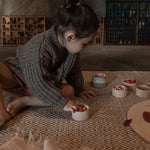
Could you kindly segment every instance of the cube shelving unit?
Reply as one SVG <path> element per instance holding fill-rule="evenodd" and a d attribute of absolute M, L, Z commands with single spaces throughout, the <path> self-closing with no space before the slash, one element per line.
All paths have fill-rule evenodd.
<path fill-rule="evenodd" d="M 1 19 L 1 45 L 4 46 L 16 46 L 23 45 L 27 42 L 34 36 L 41 32 L 45 31 L 45 17 L 43 16 L 2 16 Z"/>
<path fill-rule="evenodd" d="M 147 1 L 145 2 L 142 1 L 138 3 L 139 12 L 138 17 L 138 43 L 141 44 L 150 44 L 150 1 Z"/>
<path fill-rule="evenodd" d="M 144 0 L 106 0 L 106 9 L 105 28 L 105 42 L 103 42 L 107 45 L 111 44 L 112 45 L 141 45 L 145 44 L 149 45 L 150 43 L 150 1 Z"/>
<path fill-rule="evenodd" d="M 129 1 L 113 1 L 107 0 L 106 5 L 106 12 L 105 31 L 106 35 L 105 33 L 106 38 L 105 39 L 105 43 L 110 44 L 117 44 L 124 45 L 129 44 L 133 45 L 137 44 L 136 30 L 137 20 L 137 3 L 133 1 L 127 2 Z"/>

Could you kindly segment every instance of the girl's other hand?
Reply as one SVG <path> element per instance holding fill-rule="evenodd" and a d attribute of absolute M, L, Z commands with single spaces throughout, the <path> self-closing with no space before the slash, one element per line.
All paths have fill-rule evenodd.
<path fill-rule="evenodd" d="M 92 98 L 96 96 L 96 94 L 94 92 L 90 91 L 85 91 L 81 92 L 79 96 L 86 99 L 87 98 Z"/>
<path fill-rule="evenodd" d="M 63 109 L 64 111 L 68 111 L 75 112 L 77 109 L 74 103 L 70 100 L 68 100 L 68 101 L 64 108 Z"/>

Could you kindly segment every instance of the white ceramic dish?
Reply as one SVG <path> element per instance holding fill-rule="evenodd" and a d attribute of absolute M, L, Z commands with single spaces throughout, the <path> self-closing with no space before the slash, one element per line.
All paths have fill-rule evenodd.
<path fill-rule="evenodd" d="M 112 94 L 114 97 L 121 98 L 125 98 L 127 94 L 127 88 L 123 85 L 115 85 L 117 86 L 113 86 L 112 89 Z"/>
<path fill-rule="evenodd" d="M 150 86 L 146 85 L 138 85 L 136 88 L 136 95 L 140 97 L 145 97 L 146 98 L 150 97 Z"/>
<path fill-rule="evenodd" d="M 88 105 L 83 105 L 85 106 L 87 110 L 82 112 L 75 111 L 77 112 L 72 113 L 72 118 L 77 121 L 85 121 L 89 119 L 90 115 L 90 110 Z"/>
<path fill-rule="evenodd" d="M 124 81 L 127 80 L 131 80 L 129 79 L 124 79 L 122 83 L 124 84 L 122 85 L 125 85 L 128 89 L 129 90 L 135 90 L 136 88 L 136 82 L 134 83 L 128 83 Z M 132 79 L 131 81 L 133 81 Z"/>

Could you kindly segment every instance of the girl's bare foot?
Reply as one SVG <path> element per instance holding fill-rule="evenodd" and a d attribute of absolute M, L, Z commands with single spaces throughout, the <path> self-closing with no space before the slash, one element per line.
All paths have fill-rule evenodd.
<path fill-rule="evenodd" d="M 47 105 L 40 101 L 37 97 L 33 96 L 26 96 L 18 98 L 17 99 L 9 104 L 8 105 L 6 109 L 7 112 L 9 113 L 10 117 L 15 117 L 15 116 L 19 110 L 20 111 L 23 107 L 28 106 L 47 106 Z"/>
<path fill-rule="evenodd" d="M 0 109 L 0 127 L 7 121 L 11 118 L 10 117 L 8 113 L 7 113 L 5 109 Z"/>
<path fill-rule="evenodd" d="M 6 111 L 9 113 L 10 117 L 15 117 L 16 115 L 22 108 L 26 106 L 25 101 L 25 99 L 21 98 L 22 99 L 17 98 L 16 100 L 8 104 Z"/>

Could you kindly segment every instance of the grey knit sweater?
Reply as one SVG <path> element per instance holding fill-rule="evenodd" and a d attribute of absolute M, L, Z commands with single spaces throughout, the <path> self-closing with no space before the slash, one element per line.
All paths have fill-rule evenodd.
<path fill-rule="evenodd" d="M 10 69 L 25 80 L 27 85 L 32 92 L 37 97 L 43 102 L 49 106 L 51 106 L 59 108 L 63 108 L 67 102 L 69 98 L 64 97 L 60 91 L 58 87 L 62 81 L 62 80 L 66 79 L 67 83 L 73 86 L 75 90 L 75 95 L 77 95 L 81 92 L 83 91 L 83 83 L 84 83 L 81 71 L 80 64 L 80 59 L 79 54 L 73 54 L 69 53 L 66 49 L 61 47 L 58 42 L 56 35 L 54 26 L 53 25 L 50 29 L 45 32 L 39 34 L 34 37 L 28 42 L 23 46 L 17 48 L 17 53 L 16 57 L 7 58 L 4 62 L 4 63 L 10 67 Z"/>

